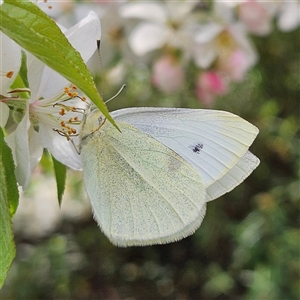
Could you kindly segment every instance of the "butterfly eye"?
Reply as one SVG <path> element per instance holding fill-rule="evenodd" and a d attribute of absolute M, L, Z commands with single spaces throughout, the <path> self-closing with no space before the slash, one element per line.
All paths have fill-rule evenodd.
<path fill-rule="evenodd" d="M 98 125 L 101 126 L 103 122 L 103 118 L 101 115 L 98 119 Z"/>

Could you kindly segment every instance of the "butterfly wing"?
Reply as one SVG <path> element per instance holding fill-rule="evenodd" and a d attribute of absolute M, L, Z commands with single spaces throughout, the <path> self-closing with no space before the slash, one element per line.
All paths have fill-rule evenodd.
<path fill-rule="evenodd" d="M 216 181 L 206 188 L 206 200 L 211 201 L 215 199 L 232 190 L 248 177 L 252 172 L 259 164 L 259 159 L 248 150 L 238 161 L 231 169 Z"/>
<path fill-rule="evenodd" d="M 218 197 L 231 190 L 246 178 L 259 165 L 259 159 L 248 151 L 249 146 L 250 146 L 258 133 L 258 129 L 247 121 L 233 114 L 224 111 L 193 109 L 159 108 L 130 108 L 118 110 L 112 113 L 112 117 L 117 121 L 127 122 L 136 128 L 150 135 L 177 153 L 194 167 L 199 173 L 203 179 L 204 186 L 206 190 L 206 200 L 209 201 Z"/>
<path fill-rule="evenodd" d="M 192 166 L 176 153 L 155 139 L 127 124 L 118 122 L 121 132 L 118 131 L 107 121 L 100 129 L 82 140 L 81 153 L 83 165 L 85 186 L 93 207 L 94 216 L 103 231 L 114 245 L 121 246 L 160 244 L 178 240 L 193 233 L 200 225 L 204 216 L 206 207 L 205 192 L 201 176 Z"/>

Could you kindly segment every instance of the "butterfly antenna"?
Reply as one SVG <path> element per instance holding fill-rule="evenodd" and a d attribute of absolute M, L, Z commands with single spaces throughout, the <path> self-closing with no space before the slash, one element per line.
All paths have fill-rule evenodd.
<path fill-rule="evenodd" d="M 126 84 L 123 84 L 122 86 L 116 95 L 115 95 L 106 101 L 105 100 L 105 104 L 117 97 L 124 89 L 126 86 Z"/>

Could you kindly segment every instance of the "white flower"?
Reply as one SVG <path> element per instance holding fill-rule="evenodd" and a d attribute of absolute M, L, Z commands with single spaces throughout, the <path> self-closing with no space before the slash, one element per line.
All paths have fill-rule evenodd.
<path fill-rule="evenodd" d="M 182 89 L 184 82 L 184 70 L 182 65 L 176 58 L 169 55 L 165 55 L 161 57 L 154 63 L 153 68 L 152 80 L 152 84 L 165 93 L 172 93 L 177 92 Z"/>
<path fill-rule="evenodd" d="M 279 12 L 278 21 L 278 26 L 280 30 L 285 31 L 290 31 L 298 27 L 300 23 L 300 2 L 298 1 L 286 1 L 284 4 L 283 2 Z"/>
<path fill-rule="evenodd" d="M 248 69 L 256 63 L 258 58 L 257 53 L 249 38 L 243 25 L 235 19 L 233 11 L 233 3 L 229 2 L 214 2 L 214 17 L 204 24 L 199 25 L 194 35 L 195 45 L 193 48 L 193 55 L 196 65 L 202 68 L 208 68 L 215 62 L 223 62 L 231 58 L 234 53 L 238 51 L 244 58 L 243 65 L 243 69 Z M 236 4 L 235 5 L 239 4 L 239 0 Z"/>
<path fill-rule="evenodd" d="M 237 51 L 233 51 L 231 55 L 225 59 L 220 59 L 216 65 L 216 69 L 220 72 L 227 76 L 230 79 L 234 81 L 241 81 L 244 79 L 249 67 L 247 58 L 244 52 L 243 52 L 239 50 L 235 50 Z"/>
<path fill-rule="evenodd" d="M 225 28 L 221 25 L 214 22 L 210 22 L 199 26 L 195 32 L 194 37 L 195 44 L 193 48 L 193 54 L 194 60 L 197 66 L 205 69 L 209 67 L 217 57 L 219 52 L 222 48 L 218 48 L 217 41 L 216 43 L 217 38 Z"/>
<path fill-rule="evenodd" d="M 255 64 L 257 60 L 257 54 L 242 26 L 238 23 L 223 25 L 212 22 L 199 27 L 198 31 L 195 35 L 195 46 L 193 49 L 193 54 L 196 65 L 202 68 L 208 68 L 214 61 L 218 59 L 222 60 L 227 59 L 231 56 L 233 52 L 238 51 L 242 52 L 245 56 L 247 68 L 249 68 Z"/>
<path fill-rule="evenodd" d="M 121 16 L 128 18 L 138 18 L 144 20 L 136 26 L 129 36 L 129 45 L 134 53 L 141 56 L 153 50 L 155 50 L 167 45 L 168 46 L 185 51 L 188 51 L 192 41 L 190 30 L 190 26 L 194 21 L 191 13 L 192 9 L 196 6 L 197 2 L 184 1 L 179 3 L 170 1 L 165 3 L 130 3 L 123 5 L 120 9 Z"/>
<path fill-rule="evenodd" d="M 0 45 L 1 49 L 0 58 L 1 82 L 0 87 L 0 100 L 4 97 L 9 97 L 8 93 L 11 85 L 14 81 L 19 71 L 21 64 L 21 48 L 12 40 L 0 31 Z M 9 108 L 5 103 L 0 101 L 0 126 L 3 127 L 6 125 L 7 120 L 9 116 Z"/>
<path fill-rule="evenodd" d="M 27 58 L 28 80 L 31 93 L 30 98 L 27 104 L 27 109 L 25 115 L 15 131 L 6 138 L 6 140 L 12 150 L 16 166 L 16 176 L 19 183 L 24 189 L 28 186 L 30 177 L 32 172 L 41 158 L 43 148 L 48 148 L 52 155 L 58 160 L 64 164 L 72 168 L 77 169 L 81 169 L 81 162 L 80 158 L 71 142 L 66 139 L 66 136 L 74 134 L 82 116 L 79 112 L 68 111 L 68 107 L 73 104 L 62 102 L 73 97 L 74 97 L 72 87 L 68 88 L 70 84 L 67 80 L 33 56 L 28 53 Z M 100 38 L 100 22 L 97 15 L 91 12 L 86 18 L 64 33 L 75 49 L 79 51 L 84 61 L 88 60 L 96 50 L 97 45 L 96 41 Z"/>

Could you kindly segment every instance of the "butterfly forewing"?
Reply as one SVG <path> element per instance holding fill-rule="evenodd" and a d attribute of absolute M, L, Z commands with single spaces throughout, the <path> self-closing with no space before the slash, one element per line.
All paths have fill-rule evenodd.
<path fill-rule="evenodd" d="M 248 122 L 237 116 L 227 112 L 211 110 L 162 108 L 130 108 L 116 111 L 111 114 L 117 120 L 127 122 L 142 131 L 150 135 L 177 153 L 193 166 L 199 173 L 203 179 L 207 194 L 206 196 L 207 200 L 212 200 L 231 190 L 246 178 L 258 165 L 259 161 L 254 155 L 246 152 L 258 133 L 258 129 Z"/>

